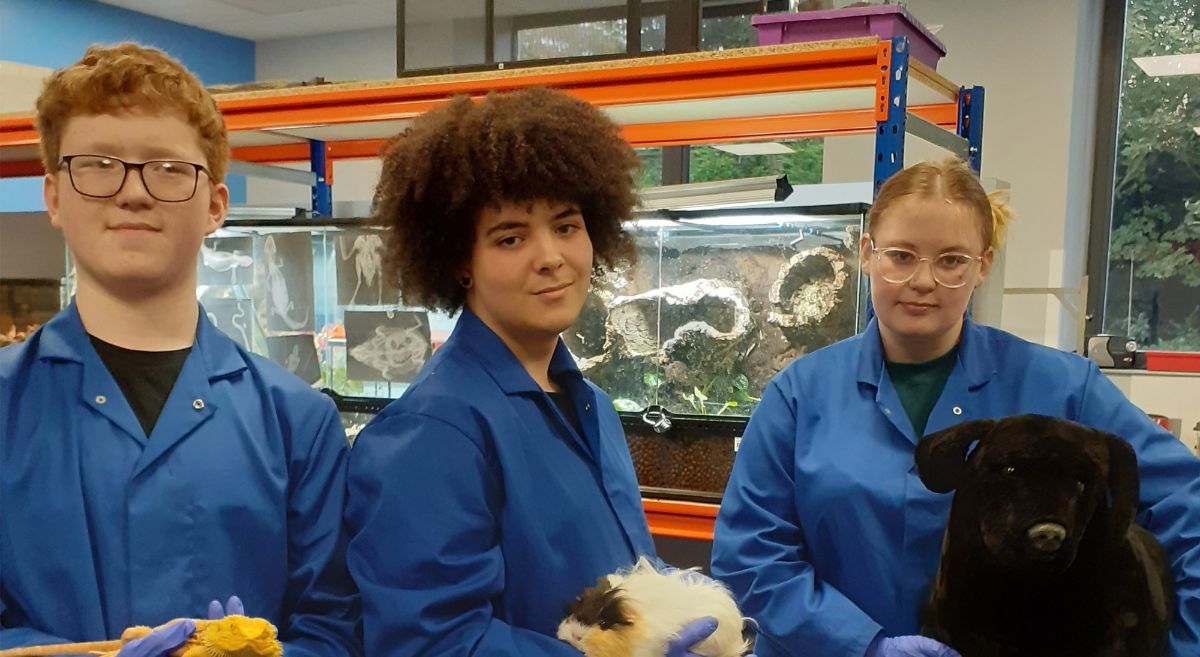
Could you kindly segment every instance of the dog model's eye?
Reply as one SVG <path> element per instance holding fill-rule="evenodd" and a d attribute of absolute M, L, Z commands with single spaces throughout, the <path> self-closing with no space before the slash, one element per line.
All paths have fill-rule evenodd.
<path fill-rule="evenodd" d="M 1084 492 L 1084 491 L 1086 487 L 1083 481 L 1077 481 L 1076 484 L 1077 491 L 1080 493 Z"/>
<path fill-rule="evenodd" d="M 1008 474 L 1013 474 L 1016 472 L 1016 468 L 1013 466 L 1009 466 L 1005 468 L 1005 473 Z"/>

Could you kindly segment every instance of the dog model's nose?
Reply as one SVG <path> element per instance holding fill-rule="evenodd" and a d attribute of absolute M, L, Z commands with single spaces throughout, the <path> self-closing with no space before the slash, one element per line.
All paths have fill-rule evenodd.
<path fill-rule="evenodd" d="M 1035 549 L 1041 552 L 1051 553 L 1056 551 L 1061 547 L 1066 536 L 1066 530 L 1062 525 L 1055 523 L 1040 523 L 1030 528 L 1027 535 Z"/>

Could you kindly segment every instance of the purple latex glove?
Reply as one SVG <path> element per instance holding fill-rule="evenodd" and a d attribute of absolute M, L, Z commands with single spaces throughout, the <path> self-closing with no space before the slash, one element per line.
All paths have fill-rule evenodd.
<path fill-rule="evenodd" d="M 715 632 L 718 624 L 715 618 L 705 617 L 690 623 L 681 629 L 675 638 L 668 645 L 664 657 L 700 657 L 694 653 L 690 652 L 689 648 L 707 638 Z"/>
<path fill-rule="evenodd" d="M 225 606 L 223 608 L 219 600 L 214 600 L 210 602 L 208 609 L 208 620 L 218 620 L 223 618 L 228 615 L 245 615 L 244 605 L 238 596 L 234 595 L 229 598 Z"/>
<path fill-rule="evenodd" d="M 157 630 L 142 638 L 131 641 L 123 646 L 115 657 L 166 657 L 170 652 L 185 643 L 194 634 L 196 627 L 195 622 L 191 620 L 183 620 Z"/>
<path fill-rule="evenodd" d="M 935 640 L 925 637 L 917 636 L 884 637 L 879 635 L 872 643 L 863 657 L 962 657 L 955 650 Z"/>

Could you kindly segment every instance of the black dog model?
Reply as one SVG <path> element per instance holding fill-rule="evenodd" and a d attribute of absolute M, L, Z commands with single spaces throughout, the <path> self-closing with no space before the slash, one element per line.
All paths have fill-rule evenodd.
<path fill-rule="evenodd" d="M 1162 657 L 1173 612 L 1174 590 L 1162 548 L 1149 533 L 1132 522 L 1138 499 L 1137 459 L 1130 445 L 1121 438 L 1064 420 L 1028 415 L 998 420 L 973 421 L 927 436 L 916 447 L 916 465 L 923 483 L 934 492 L 956 491 L 942 548 L 941 561 L 925 613 L 922 633 L 954 647 L 965 657 Z"/>

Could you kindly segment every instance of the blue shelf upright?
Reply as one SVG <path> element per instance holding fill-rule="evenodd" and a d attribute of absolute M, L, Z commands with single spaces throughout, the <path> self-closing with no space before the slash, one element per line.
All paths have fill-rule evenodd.
<path fill-rule="evenodd" d="M 968 141 L 968 162 L 972 169 L 978 174 L 981 168 L 983 130 L 984 88 L 980 86 L 960 87 L 958 102 L 958 115 L 956 133 Z"/>
<path fill-rule="evenodd" d="M 905 124 L 907 109 L 907 98 L 909 53 L 907 37 L 900 36 L 890 40 L 890 47 L 881 48 L 877 61 L 879 67 L 880 83 L 877 87 L 878 93 L 875 106 L 876 126 L 873 197 L 877 194 L 885 181 L 904 167 Z"/>
<path fill-rule="evenodd" d="M 312 210 L 315 216 L 324 217 L 332 217 L 332 198 L 331 183 L 328 179 L 327 143 L 321 140 L 309 139 L 311 171 L 316 175 L 316 180 L 312 187 Z"/>

